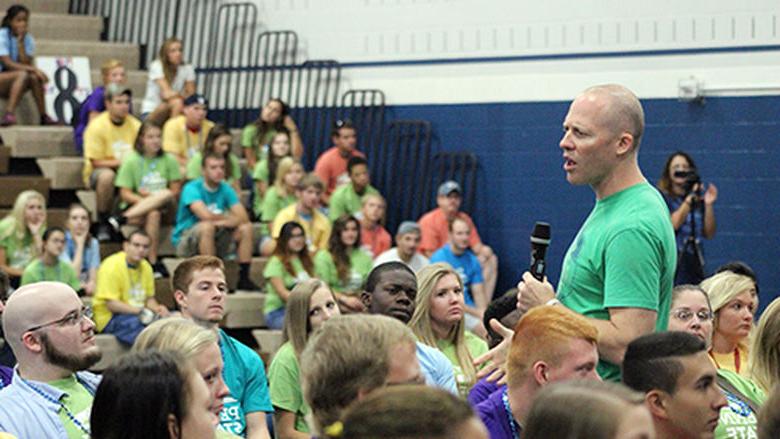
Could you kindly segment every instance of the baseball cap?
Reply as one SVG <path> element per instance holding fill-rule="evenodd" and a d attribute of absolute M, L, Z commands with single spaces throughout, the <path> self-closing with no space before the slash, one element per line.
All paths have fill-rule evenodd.
<path fill-rule="evenodd" d="M 460 185 L 456 181 L 452 180 L 448 180 L 440 185 L 437 192 L 438 196 L 447 196 L 454 192 L 458 192 L 458 194 L 462 194 L 462 190 Z"/>
<path fill-rule="evenodd" d="M 199 94 L 193 94 L 189 96 L 184 100 L 184 106 L 186 106 L 198 104 L 206 106 L 208 106 L 208 100 L 203 96 Z"/>
<path fill-rule="evenodd" d="M 420 226 L 416 222 L 412 221 L 403 221 L 399 226 L 397 230 L 397 235 L 402 235 L 410 233 L 421 233 Z"/>

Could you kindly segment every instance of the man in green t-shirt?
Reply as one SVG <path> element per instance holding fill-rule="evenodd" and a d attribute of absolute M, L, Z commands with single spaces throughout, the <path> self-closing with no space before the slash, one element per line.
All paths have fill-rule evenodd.
<path fill-rule="evenodd" d="M 75 271 L 70 264 L 59 259 L 65 244 L 65 231 L 59 227 L 50 227 L 43 233 L 43 253 L 41 257 L 28 264 L 23 273 L 21 280 L 21 285 L 25 285 L 36 282 L 45 281 L 50 281 L 61 282 L 70 285 L 73 289 L 78 291 L 81 287 L 79 279 Z"/>
<path fill-rule="evenodd" d="M 621 85 L 601 85 L 587 89 L 573 101 L 563 124 L 564 135 L 560 142 L 567 179 L 572 185 L 590 185 L 596 196 L 596 205 L 576 236 L 565 257 L 557 294 L 547 281 L 539 282 L 527 271 L 518 286 L 518 307 L 522 311 L 546 303 L 560 303 L 589 318 L 599 331 L 599 374 L 606 380 L 619 380 L 621 363 L 627 344 L 641 335 L 666 329 L 676 262 L 676 246 L 668 209 L 660 194 L 647 182 L 638 165 L 638 151 L 644 127 L 644 114 L 640 102 L 631 91 Z"/>
<path fill-rule="evenodd" d="M 347 163 L 347 170 L 350 182 L 337 188 L 331 196 L 330 201 L 328 215 L 331 221 L 334 221 L 343 215 L 357 215 L 361 210 L 363 198 L 370 194 L 379 194 L 378 190 L 370 185 L 370 176 L 366 159 L 360 156 L 352 156 Z"/>

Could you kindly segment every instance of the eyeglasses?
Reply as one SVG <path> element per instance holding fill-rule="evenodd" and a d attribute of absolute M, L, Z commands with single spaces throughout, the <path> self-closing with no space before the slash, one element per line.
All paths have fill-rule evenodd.
<path fill-rule="evenodd" d="M 93 314 L 91 308 L 84 306 L 79 310 L 73 311 L 62 318 L 54 321 L 28 328 L 26 332 L 32 332 L 46 327 L 55 325 L 62 326 L 74 326 L 81 323 L 85 318 L 92 319 Z"/>
<path fill-rule="evenodd" d="M 694 315 L 702 322 L 707 322 L 713 319 L 713 313 L 708 310 L 701 310 L 695 313 L 688 309 L 681 309 L 673 310 L 671 314 L 677 319 L 683 322 L 687 322 L 691 320 Z"/>

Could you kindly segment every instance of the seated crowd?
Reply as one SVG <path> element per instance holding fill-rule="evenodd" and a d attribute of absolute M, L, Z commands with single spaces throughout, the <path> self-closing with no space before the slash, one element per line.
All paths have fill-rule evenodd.
<path fill-rule="evenodd" d="M 600 202 L 608 196 L 624 215 L 567 254 L 559 290 L 525 272 L 517 288 L 494 300 L 499 262 L 491 247 L 482 242 L 473 219 L 460 209 L 464 190 L 456 181 L 443 181 L 436 190 L 436 208 L 415 221 L 402 221 L 392 237 L 383 224 L 388 202 L 371 183 L 368 157 L 358 150 L 357 128 L 349 121 L 336 121 L 330 134 L 333 145 L 318 158 L 313 172 L 307 173 L 300 161 L 307 152 L 286 104 L 277 98 L 265 103 L 256 121 L 245 127 L 239 140 L 245 165 L 232 151 L 233 137 L 225 126 L 208 120 L 208 100 L 195 93 L 194 69 L 182 59 L 182 42 L 173 38 L 165 41 L 150 70 L 140 121 L 130 114 L 131 97 L 122 64 L 111 60 L 103 66 L 104 83 L 86 102 L 75 137 L 84 157 L 83 180 L 96 194 L 97 223 L 90 231 L 90 212 L 80 204 L 70 206 L 66 227 L 47 226 L 45 197 L 30 189 L 19 194 L 9 215 L 0 221 L 0 307 L 3 343 L 0 358 L 0 438 L 393 438 L 538 439 L 545 438 L 666 439 L 780 437 L 780 298 L 771 302 L 757 326 L 758 282 L 751 268 L 740 262 L 726 264 L 699 284 L 674 285 L 674 233 L 666 206 L 658 216 L 644 214 L 642 227 L 659 233 L 659 254 L 645 251 L 636 237 L 625 238 L 619 250 L 647 264 L 631 265 L 595 248 L 613 232 L 630 234 L 625 219 L 637 216 L 624 202 L 627 196 L 652 204 L 663 200 L 643 178 L 631 180 L 644 118 L 638 99 L 621 86 L 589 88 L 571 104 L 560 146 L 573 155 L 579 124 L 598 131 L 587 116 L 624 128 L 615 146 L 619 159 L 604 168 L 632 183 L 615 190 L 576 172 L 588 162 L 566 158 L 567 179 L 576 184 L 591 184 Z M 225 261 L 238 263 L 237 290 L 265 293 L 262 311 L 267 328 L 281 331 L 283 343 L 267 366 L 257 353 L 221 328 L 229 292 Z M 90 371 L 103 357 L 95 334 L 111 334 L 130 351 L 99 375 Z M 160 258 L 163 225 L 173 226 L 171 245 L 180 261 L 170 274 Z M 155 279 L 170 278 L 174 310 L 157 301 Z M 262 289 L 249 276 L 254 255 L 265 257 Z M 122 239 L 122 251 L 101 256 L 99 242 Z M 10 10 L 1 30 L 24 36 L 26 25 L 15 25 Z M 583 227 L 605 220 L 601 202 Z M 593 269 L 577 257 L 581 251 L 601 265 Z M 640 283 L 646 288 L 629 297 L 624 293 Z M 608 105 L 620 106 L 623 113 L 603 110 Z M 580 287 L 594 297 L 576 297 Z M 0 71 L 0 82 L 14 78 Z"/>

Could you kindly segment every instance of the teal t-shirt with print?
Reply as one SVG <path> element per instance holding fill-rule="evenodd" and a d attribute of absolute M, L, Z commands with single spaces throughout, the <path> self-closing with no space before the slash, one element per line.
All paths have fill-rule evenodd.
<path fill-rule="evenodd" d="M 264 303 L 264 314 L 268 314 L 273 311 L 285 307 L 285 303 L 281 297 L 268 279 L 275 277 L 280 277 L 288 291 L 292 289 L 297 283 L 311 278 L 305 270 L 302 263 L 298 257 L 292 257 L 291 262 L 296 275 L 292 275 L 286 270 L 282 261 L 278 256 L 274 255 L 269 259 L 264 268 L 263 275 L 266 280 L 265 285 L 267 294 Z"/>
<path fill-rule="evenodd" d="M 315 256 L 314 260 L 315 272 L 318 278 L 325 282 L 335 291 L 341 293 L 356 293 L 362 290 L 363 283 L 368 275 L 372 268 L 372 260 L 370 255 L 360 248 L 355 248 L 350 254 L 350 272 L 346 281 L 343 281 L 339 278 L 337 269 L 331 253 L 325 250 L 320 250 Z"/>
<path fill-rule="evenodd" d="M 736 395 L 722 388 L 728 404 L 720 410 L 719 422 L 715 432 L 715 439 L 732 439 L 757 438 L 757 415 L 746 403 L 742 397 L 748 398 L 758 406 L 762 406 L 766 398 L 765 393 L 751 381 L 731 371 L 720 369 L 718 371 L 719 378 L 723 378 L 735 388 L 741 395 Z"/>
<path fill-rule="evenodd" d="M 151 193 L 157 192 L 168 187 L 170 182 L 180 180 L 181 176 L 179 165 L 177 161 L 174 157 L 167 153 L 152 158 L 144 157 L 133 150 L 122 162 L 116 176 L 115 183 L 116 187 L 129 189 L 136 193 L 143 189 Z M 128 203 L 122 202 L 119 207 L 125 208 Z"/>
<path fill-rule="evenodd" d="M 36 259 L 26 266 L 21 279 L 21 285 L 44 281 L 52 281 L 64 283 L 70 285 L 74 290 L 78 291 L 81 287 L 79 278 L 70 264 L 58 259 L 54 266 L 44 265 L 41 259 Z"/>
<path fill-rule="evenodd" d="M 657 311 L 656 330 L 663 331 L 667 328 L 677 253 L 675 237 L 668 208 L 660 193 L 652 186 L 645 182 L 630 187 L 598 201 L 573 241 L 565 256 L 557 294 L 560 301 L 569 308 L 587 317 L 603 320 L 609 320 L 609 308 L 639 308 Z M 603 380 L 620 381 L 620 367 L 605 360 L 600 360 L 597 371 Z"/>
<path fill-rule="evenodd" d="M 90 414 L 94 397 L 77 379 L 74 375 L 64 379 L 48 382 L 48 384 L 64 392 L 60 401 L 80 424 L 89 431 L 90 423 Z M 69 439 L 89 439 L 90 435 L 77 426 L 68 416 L 66 410 L 60 408 L 58 415 L 68 435 Z"/>

